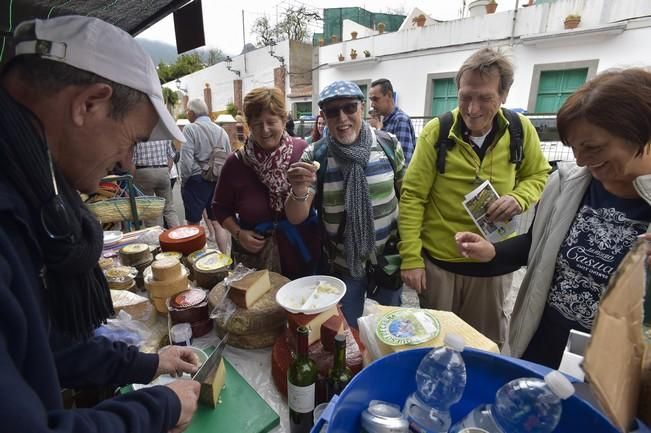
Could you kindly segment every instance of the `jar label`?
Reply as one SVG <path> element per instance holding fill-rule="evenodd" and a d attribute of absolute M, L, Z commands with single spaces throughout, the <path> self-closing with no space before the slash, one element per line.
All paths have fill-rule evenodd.
<path fill-rule="evenodd" d="M 288 381 L 288 405 L 290 409 L 300 413 L 307 413 L 313 411 L 315 406 L 315 384 L 303 387 L 294 385 Z"/>
<path fill-rule="evenodd" d="M 200 232 L 199 228 L 195 227 L 183 227 L 176 229 L 172 230 L 169 234 L 169 238 L 175 240 L 188 238 L 194 236 Z"/>

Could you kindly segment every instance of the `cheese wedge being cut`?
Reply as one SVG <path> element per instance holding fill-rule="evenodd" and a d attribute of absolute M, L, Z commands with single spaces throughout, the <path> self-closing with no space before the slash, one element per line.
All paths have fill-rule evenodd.
<path fill-rule="evenodd" d="M 343 334 L 344 328 L 344 320 L 340 315 L 336 315 L 331 317 L 322 324 L 320 328 L 321 343 L 323 347 L 326 351 L 333 352 L 334 348 L 335 336 L 339 334 Z"/>
<path fill-rule="evenodd" d="M 213 408 L 217 406 L 219 402 L 219 397 L 225 383 L 226 375 L 226 370 L 224 360 L 221 359 L 219 366 L 213 370 L 213 372 L 201 383 L 199 401 L 204 404 Z"/>
<path fill-rule="evenodd" d="M 288 321 L 288 326 L 291 332 L 295 335 L 296 329 L 300 326 L 307 326 L 310 330 L 308 338 L 308 345 L 315 343 L 321 339 L 321 325 L 333 316 L 339 316 L 338 308 L 334 306 L 329 309 L 321 313 L 308 315 L 300 313 L 288 313 L 287 317 Z"/>
<path fill-rule="evenodd" d="M 260 298 L 271 289 L 271 284 L 268 270 L 261 270 L 248 275 L 241 279 L 232 283 L 229 293 L 230 298 L 237 306 L 244 308 L 249 308 Z"/>

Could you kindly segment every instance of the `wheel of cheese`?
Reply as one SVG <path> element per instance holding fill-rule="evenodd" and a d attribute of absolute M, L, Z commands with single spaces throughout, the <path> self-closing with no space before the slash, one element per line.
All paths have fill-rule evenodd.
<path fill-rule="evenodd" d="M 206 290 L 210 290 L 217 284 L 223 280 L 228 274 L 228 268 L 232 263 L 232 259 L 224 254 L 217 251 L 209 253 L 203 255 L 196 260 L 193 265 L 193 273 L 197 286 L 201 287 Z"/>
<path fill-rule="evenodd" d="M 118 254 L 120 258 L 121 263 L 125 266 L 135 266 L 151 260 L 153 258 L 148 244 L 140 243 L 136 243 L 134 244 L 126 245 L 119 250 Z"/>
<path fill-rule="evenodd" d="M 175 258 L 161 258 L 163 259 L 155 260 L 151 265 L 152 275 L 154 280 L 159 281 L 165 281 L 173 279 L 178 277 L 181 273 L 181 265 L 179 260 Z"/>
<path fill-rule="evenodd" d="M 187 289 L 188 285 L 187 271 L 185 268 L 181 268 L 181 272 L 179 276 L 173 279 L 162 281 L 154 280 L 150 275 L 146 275 L 144 281 L 145 288 L 149 291 L 150 297 L 158 312 L 167 313 L 168 309 L 166 303 L 167 298 L 168 298 Z"/>
<path fill-rule="evenodd" d="M 258 349 L 270 347 L 272 346 L 280 334 L 282 334 L 284 327 L 280 327 L 280 328 L 258 333 L 245 335 L 229 334 L 228 343 L 229 346 L 245 349 Z M 217 335 L 221 338 L 225 335 L 226 331 L 225 329 L 217 325 L 215 321 L 215 328 Z"/>
<path fill-rule="evenodd" d="M 277 273 L 270 272 L 270 277 L 272 289 L 266 293 L 254 304 L 253 304 L 249 310 L 238 306 L 226 325 L 221 318 L 216 318 L 215 323 L 218 328 L 226 329 L 231 335 L 228 340 L 235 335 L 245 335 L 258 334 L 273 330 L 272 334 L 276 334 L 278 329 L 284 329 L 286 321 L 286 312 L 275 300 L 277 291 L 285 284 L 290 281 L 289 279 Z M 222 300 L 224 293 L 223 282 L 219 282 L 209 293 L 208 299 L 212 310 Z M 269 345 L 273 344 L 273 339 Z"/>
<path fill-rule="evenodd" d="M 163 252 L 173 251 L 182 253 L 183 255 L 187 255 L 204 247 L 206 243 L 206 237 L 204 228 L 200 226 L 190 225 L 186 225 L 164 231 L 159 237 L 160 247 Z"/>
<path fill-rule="evenodd" d="M 181 261 L 183 257 L 183 254 L 179 252 L 173 251 L 168 251 L 166 252 L 162 252 L 156 255 L 155 258 L 156 260 L 160 260 L 164 258 L 172 258 L 179 259 L 177 260 Z"/>

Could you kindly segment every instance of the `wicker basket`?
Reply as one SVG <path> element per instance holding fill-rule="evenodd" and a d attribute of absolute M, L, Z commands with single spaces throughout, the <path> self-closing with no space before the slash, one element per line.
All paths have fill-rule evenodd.
<path fill-rule="evenodd" d="M 99 219 L 101 223 L 117 222 L 132 219 L 131 206 L 129 198 L 124 198 L 118 197 L 91 203 L 87 205 L 91 212 Z M 149 196 L 143 196 L 135 198 L 138 215 L 139 220 L 148 220 L 158 218 L 163 212 L 165 203 L 165 199 L 161 197 Z"/>

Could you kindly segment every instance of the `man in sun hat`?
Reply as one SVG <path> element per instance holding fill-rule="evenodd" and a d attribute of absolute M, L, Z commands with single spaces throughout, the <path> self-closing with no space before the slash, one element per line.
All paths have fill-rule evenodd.
<path fill-rule="evenodd" d="M 335 81 L 320 92 L 319 104 L 330 134 L 309 146 L 303 154 L 302 161 L 292 165 L 287 174 L 292 189 L 284 207 L 288 218 L 295 225 L 307 218 L 314 200 L 325 234 L 324 244 L 329 265 L 325 271 L 342 279 L 348 288 L 342 302 L 343 312 L 350 326 L 357 327 L 357 318 L 361 316 L 366 292 L 381 303 L 388 305 L 400 305 L 401 287 L 379 287 L 368 280 L 367 263 L 385 252 L 385 245 L 395 244 L 398 213 L 398 191 L 405 169 L 403 151 L 395 136 L 373 129 L 363 120 L 364 106 L 364 96 L 357 84 L 347 81 Z"/>
<path fill-rule="evenodd" d="M 103 245 L 102 228 L 81 202 L 78 192 L 92 193 L 100 181 L 117 163 L 128 166 L 135 143 L 148 140 L 184 139 L 164 105 L 157 73 L 151 59 L 126 32 L 95 18 L 66 15 L 48 20 L 29 20 L 16 27 L 14 34 L 15 55 L 0 73 L 0 148 L 3 156 L 0 183 L 0 363 L 0 415 L 3 431 L 36 433 L 53 429 L 59 432 L 154 432 L 183 431 L 196 409 L 199 383 L 189 380 L 180 380 L 106 400 L 91 409 L 64 410 L 60 388 L 87 388 L 149 382 L 157 375 L 196 371 L 196 357 L 189 349 L 175 347 L 159 355 L 139 353 L 137 348 L 93 336 L 94 329 L 113 314 L 112 300 L 103 274 L 97 264 Z"/>

